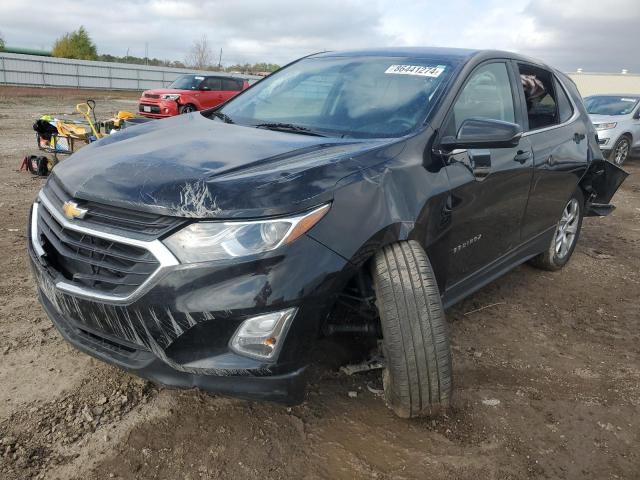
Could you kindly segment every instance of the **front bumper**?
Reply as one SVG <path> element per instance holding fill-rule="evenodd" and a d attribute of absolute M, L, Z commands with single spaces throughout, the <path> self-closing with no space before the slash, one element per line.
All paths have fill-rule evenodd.
<path fill-rule="evenodd" d="M 598 139 L 598 143 L 601 151 L 607 156 L 609 152 L 611 152 L 620 136 L 625 133 L 625 129 L 618 125 L 614 128 L 605 130 L 601 130 L 597 131 Z"/>
<path fill-rule="evenodd" d="M 243 262 L 217 264 L 177 265 L 168 269 L 151 284 L 144 294 L 127 303 L 94 299 L 61 290 L 55 286 L 59 275 L 29 243 L 30 260 L 42 305 L 56 327 L 67 340 L 80 350 L 143 377 L 166 385 L 184 388 L 197 387 L 213 392 L 245 398 L 276 401 L 290 404 L 301 401 L 304 389 L 304 373 L 310 348 L 317 337 L 321 325 L 351 272 L 348 262 L 310 237 L 303 236 L 282 252 Z M 229 340 L 243 320 L 253 316 L 296 306 L 297 311 L 277 360 L 267 362 L 239 355 L 229 349 Z"/>
<path fill-rule="evenodd" d="M 179 114 L 179 106 L 177 102 L 173 100 L 150 99 L 144 97 L 139 100 L 138 109 L 139 114 L 148 118 L 164 118 L 177 115 Z"/>
<path fill-rule="evenodd" d="M 102 334 L 93 332 L 77 327 L 60 315 L 52 304 L 40 291 L 39 299 L 45 311 L 65 340 L 81 351 L 98 359 L 117 366 L 138 376 L 163 385 L 176 388 L 197 388 L 225 395 L 252 400 L 264 400 L 294 405 L 303 401 L 305 386 L 305 367 L 286 373 L 278 375 L 252 376 L 206 375 L 179 371 L 172 368 L 149 351 L 122 344 L 120 340 L 109 339 Z"/>
<path fill-rule="evenodd" d="M 598 144 L 600 148 L 601 151 L 606 152 L 610 151 L 613 143 L 609 137 L 602 137 L 598 134 Z"/>

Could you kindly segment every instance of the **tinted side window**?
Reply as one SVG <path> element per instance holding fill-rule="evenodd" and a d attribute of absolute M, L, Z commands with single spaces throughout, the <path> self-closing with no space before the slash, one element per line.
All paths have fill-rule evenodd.
<path fill-rule="evenodd" d="M 569 99 L 566 93 L 558 80 L 554 78 L 554 85 L 558 107 L 559 120 L 561 124 L 567 121 L 572 117 L 573 113 L 573 108 Z"/>
<path fill-rule="evenodd" d="M 492 63 L 480 67 L 473 73 L 461 92 L 453 107 L 452 115 L 445 130 L 448 135 L 455 135 L 464 120 L 471 118 L 482 118 L 515 122 L 515 115 L 514 104 L 510 81 L 506 64 L 502 63 Z"/>
<path fill-rule="evenodd" d="M 238 80 L 234 79 L 231 79 L 226 78 L 222 79 L 222 90 L 227 91 L 238 91 L 242 90 L 242 82 Z"/>
<path fill-rule="evenodd" d="M 522 85 L 524 91 L 527 109 L 527 113 L 529 122 L 529 130 L 533 130 L 548 127 L 559 123 L 558 118 L 558 111 L 553 84 L 553 77 L 549 71 L 536 67 L 524 64 L 519 64 L 519 68 Z"/>
<path fill-rule="evenodd" d="M 206 90 L 217 91 L 221 90 L 221 79 L 217 77 L 207 77 L 202 83 L 200 87 L 201 90 Z"/>

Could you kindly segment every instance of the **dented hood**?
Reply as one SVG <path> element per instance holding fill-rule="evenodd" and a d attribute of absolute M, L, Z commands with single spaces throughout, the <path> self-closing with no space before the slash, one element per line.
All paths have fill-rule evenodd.
<path fill-rule="evenodd" d="M 274 215 L 296 211 L 330 200 L 337 181 L 359 169 L 378 163 L 396 155 L 402 147 L 398 140 L 347 140 L 286 133 L 229 124 L 194 113 L 151 122 L 125 129 L 83 148 L 57 166 L 53 174 L 74 198 L 94 201 L 122 207 L 171 215 L 201 218 L 220 218 Z"/>

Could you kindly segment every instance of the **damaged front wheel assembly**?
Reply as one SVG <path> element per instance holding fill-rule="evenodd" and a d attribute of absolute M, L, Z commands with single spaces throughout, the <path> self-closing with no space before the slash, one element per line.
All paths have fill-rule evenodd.
<path fill-rule="evenodd" d="M 437 414 L 449 406 L 452 388 L 452 365 L 448 329 L 437 283 L 432 268 L 425 252 L 416 241 L 405 241 L 387 246 L 376 254 L 372 268 L 372 274 L 383 337 L 383 348 L 386 366 L 383 372 L 383 381 L 385 398 L 390 408 L 400 417 L 407 418 Z"/>

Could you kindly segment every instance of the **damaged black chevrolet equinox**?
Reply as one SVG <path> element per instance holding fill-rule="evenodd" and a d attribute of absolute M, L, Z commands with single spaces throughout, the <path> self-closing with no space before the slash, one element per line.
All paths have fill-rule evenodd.
<path fill-rule="evenodd" d="M 594 130 L 575 85 L 567 76 L 537 60 L 506 52 L 427 48 L 394 49 L 322 53 L 302 58 L 266 78 L 218 108 L 130 127 L 87 146 L 56 167 L 33 205 L 29 225 L 29 251 L 41 303 L 61 334 L 80 350 L 156 382 L 177 387 L 194 387 L 244 398 L 296 403 L 303 399 L 305 372 L 314 341 L 330 332 L 367 332 L 380 337 L 384 356 L 383 384 L 387 403 L 402 418 L 434 413 L 450 403 L 453 371 L 444 309 L 525 261 L 549 271 L 564 267 L 574 251 L 584 216 L 608 214 L 614 207 L 608 203 L 627 174 L 602 158 Z"/>

